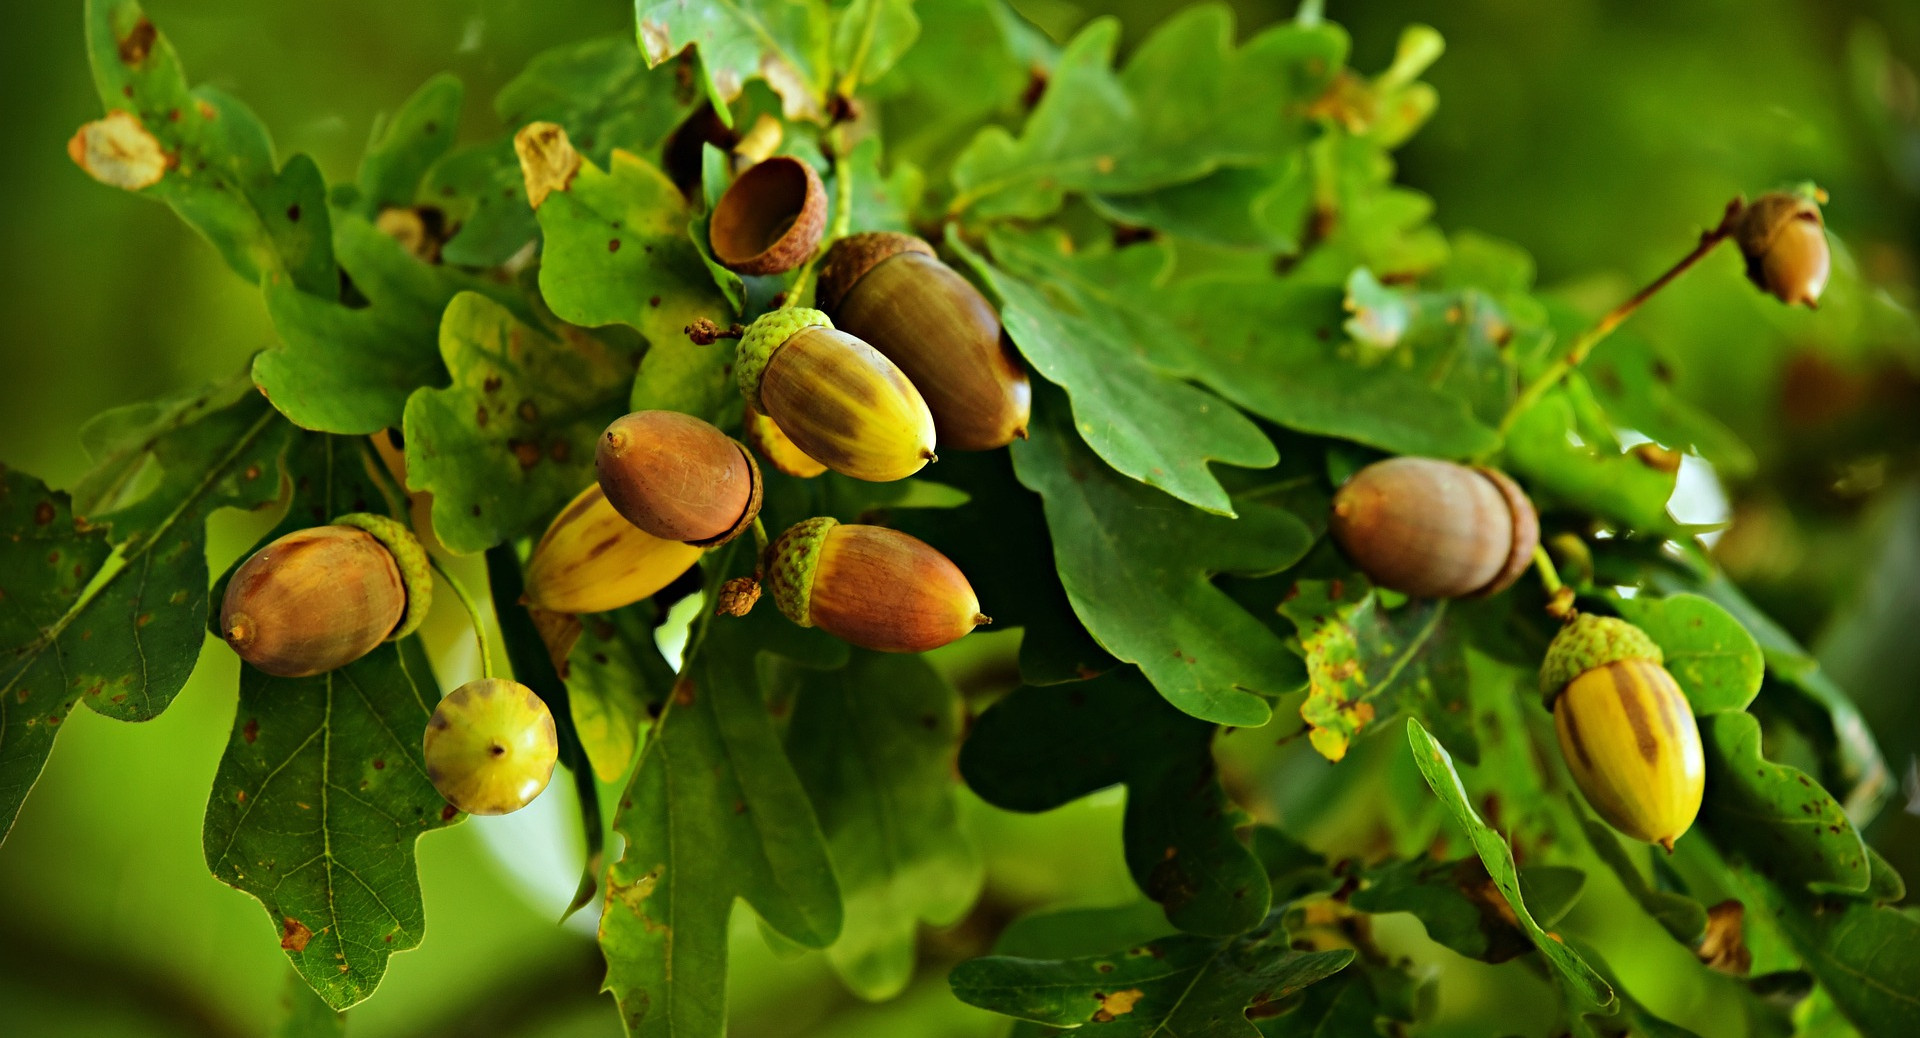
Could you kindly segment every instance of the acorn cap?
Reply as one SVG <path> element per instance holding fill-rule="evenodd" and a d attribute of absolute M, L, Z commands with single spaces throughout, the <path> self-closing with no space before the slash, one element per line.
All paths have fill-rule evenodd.
<path fill-rule="evenodd" d="M 1622 619 L 1581 613 L 1574 616 L 1555 637 L 1547 649 L 1540 673 L 1540 686 L 1545 707 L 1552 709 L 1554 700 L 1568 684 L 1585 672 L 1622 660 L 1642 659 L 1661 664 L 1665 660 L 1661 648 L 1640 628 Z"/>
<path fill-rule="evenodd" d="M 333 519 L 333 524 L 346 525 L 363 530 L 380 542 L 394 558 L 406 592 L 406 607 L 401 619 L 386 640 L 397 641 L 411 634 L 421 625 L 431 606 L 432 596 L 431 560 L 420 542 L 405 524 L 386 516 L 370 513 L 350 513 Z"/>
<path fill-rule="evenodd" d="M 767 312 L 752 323 L 743 335 L 736 350 L 734 371 L 736 384 L 749 404 L 760 410 L 759 388 L 762 376 L 774 352 L 790 337 L 802 329 L 813 327 L 833 328 L 831 320 L 819 310 L 799 307 L 787 307 Z"/>
<path fill-rule="evenodd" d="M 810 164 L 788 156 L 776 156 L 757 163 L 739 176 L 716 203 L 709 225 L 709 243 L 716 258 L 729 269 L 747 275 L 779 274 L 799 266 L 813 254 L 824 235 L 828 205 L 823 184 Z"/>
<path fill-rule="evenodd" d="M 815 302 L 823 310 L 830 312 L 837 310 L 844 297 L 863 276 L 882 261 L 905 252 L 914 252 L 937 258 L 932 247 L 920 237 L 896 232 L 866 232 L 838 239 L 828 251 L 819 268 Z"/>
<path fill-rule="evenodd" d="M 1512 536 L 1507 560 L 1500 571 L 1486 586 L 1475 592 L 1472 597 L 1487 597 L 1509 588 L 1530 566 L 1539 541 L 1539 523 L 1536 509 L 1528 495 L 1506 473 L 1484 466 L 1476 466 L 1474 470 L 1490 481 L 1508 505 L 1512 521 Z"/>
<path fill-rule="evenodd" d="M 712 548 L 726 544 L 751 527 L 758 515 L 763 502 L 764 486 L 760 469 L 752 453 L 740 441 L 730 440 L 747 464 L 750 479 L 748 504 L 731 529 L 714 537 L 701 541 L 687 542 L 697 547 Z"/>
<path fill-rule="evenodd" d="M 828 534 L 840 522 L 832 517 L 816 517 L 801 521 L 785 531 L 768 547 L 765 568 L 767 578 L 764 584 L 772 593 L 776 605 L 782 614 L 802 627 L 811 627 L 810 600 L 824 542 Z"/>

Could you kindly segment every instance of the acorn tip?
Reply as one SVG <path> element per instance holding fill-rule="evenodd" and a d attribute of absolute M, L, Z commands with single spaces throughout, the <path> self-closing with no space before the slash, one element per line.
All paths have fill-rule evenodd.
<path fill-rule="evenodd" d="M 1674 851 L 1674 837 L 1663 837 L 1655 841 L 1655 842 L 1662 846 L 1670 856 Z"/>
<path fill-rule="evenodd" d="M 980 613 L 976 613 L 973 618 L 973 622 L 975 626 L 982 626 L 989 625 L 993 622 L 991 617 L 985 615 Z"/>

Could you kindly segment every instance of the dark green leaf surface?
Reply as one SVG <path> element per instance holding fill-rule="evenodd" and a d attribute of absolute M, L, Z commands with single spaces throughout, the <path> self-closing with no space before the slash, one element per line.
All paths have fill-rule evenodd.
<path fill-rule="evenodd" d="M 1101 646 L 1120 660 L 1137 663 L 1163 696 L 1186 713 L 1219 723 L 1258 727 L 1271 716 L 1261 694 L 1278 695 L 1302 686 L 1304 667 L 1275 634 L 1206 579 L 1214 572 L 1269 573 L 1299 560 L 1313 540 L 1305 525 L 1289 513 L 1267 506 L 1245 505 L 1241 519 L 1228 520 L 1183 505 L 1106 467 L 1072 432 L 1062 396 L 1037 386 L 1030 439 L 1013 445 L 1014 467 L 1022 483 L 1042 496 L 1062 584 L 1078 616 Z"/>
<path fill-rule="evenodd" d="M 86 16 L 88 46 L 96 87 L 106 111 L 129 111 L 168 159 L 167 173 L 140 193 L 165 202 L 216 248 L 234 272 L 254 284 L 270 276 L 283 277 L 305 291 L 331 293 L 337 290 L 324 183 L 317 166 L 307 156 L 296 156 L 278 167 L 267 130 L 244 104 L 211 87 L 189 88 L 177 55 L 134 0 L 88 0 Z"/>
<path fill-rule="evenodd" d="M 959 739 L 960 703 L 952 688 L 919 657 L 855 651 L 847 667 L 828 671 L 793 670 L 794 706 L 785 741 L 795 769 L 820 820 L 844 902 L 844 926 L 827 954 L 837 973 L 859 996 L 877 1001 L 899 995 L 913 976 L 920 923 L 937 928 L 953 925 L 971 906 L 983 880 L 982 864 L 958 827 L 952 756 Z"/>
<path fill-rule="evenodd" d="M 970 788 L 989 802 L 1009 810 L 1046 811 L 1108 786 L 1125 783 L 1128 790 L 1124 836 L 1127 864 L 1141 890 L 1164 907 L 1168 920 L 1183 931 L 1220 936 L 1243 932 L 1259 924 L 1269 908 L 1269 888 L 1262 863 L 1237 835 L 1246 819 L 1218 782 L 1211 746 L 1215 728 L 1174 711 L 1130 668 L 1086 682 L 1018 689 L 979 716 L 960 755 L 960 769 Z"/>
<path fill-rule="evenodd" d="M 1533 943 L 1519 927 L 1515 915 L 1479 857 L 1450 862 L 1415 859 L 1368 872 L 1368 885 L 1351 896 L 1353 908 L 1369 913 L 1410 912 L 1420 919 L 1430 938 L 1464 955 L 1492 963 L 1505 962 L 1533 949 Z M 1530 911 L 1541 926 L 1553 926 L 1572 907 L 1586 880 L 1580 870 L 1557 866 L 1536 866 L 1519 872 L 1519 885 Z"/>
<path fill-rule="evenodd" d="M 566 325 L 550 331 L 529 326 L 497 302 L 476 293 L 462 293 L 449 303 L 440 328 L 441 355 L 454 383 L 444 389 L 422 388 L 408 400 L 405 415 L 407 474 L 411 488 L 433 493 L 433 530 L 447 548 L 460 554 L 480 551 L 521 533 L 535 532 L 593 479 L 594 444 L 608 423 L 623 414 L 636 363 L 636 351 Z"/>
<path fill-rule="evenodd" d="M 358 177 L 358 211 L 368 219 L 376 218 L 383 209 L 414 205 L 427 171 L 454 146 L 465 89 L 459 79 L 445 72 L 428 80 L 394 113 L 384 121 L 361 164 Z"/>
<path fill-rule="evenodd" d="M 823 0 L 728 0 L 722 3 L 689 4 L 683 0 L 635 0 L 640 47 L 650 68 L 659 66 L 691 45 L 696 47 L 707 94 L 724 120 L 728 102 L 736 98 L 748 79 L 763 78 L 781 97 L 786 118 L 819 118 L 830 64 L 828 10 Z"/>
<path fill-rule="evenodd" d="M 465 289 L 481 290 L 505 299 L 511 292 L 443 267 L 425 265 L 363 218 L 338 211 L 335 215 L 335 245 L 342 266 L 367 305 L 354 306 L 337 299 L 337 286 L 323 295 L 309 294 L 288 283 L 274 280 L 264 287 L 269 312 L 282 344 L 257 356 L 252 373 L 256 382 L 284 415 L 303 428 L 342 434 L 366 434 L 400 426 L 407 397 L 417 388 L 439 384 L 447 377 L 437 344 L 441 315 L 455 294 Z"/>
<path fill-rule="evenodd" d="M 1782 884 L 1805 883 L 1816 889 L 1861 892 L 1869 887 L 1871 870 L 1865 846 L 1841 805 L 1803 771 L 1763 759 L 1760 722 L 1745 712 L 1727 712 L 1700 719 L 1707 764 L 1707 793 L 1700 817 L 1717 844 L 1764 864 L 1769 876 Z"/>
<path fill-rule="evenodd" d="M 1341 970 L 1354 958 L 1351 950 L 1300 952 L 1288 947 L 1288 936 L 1276 912 L 1260 929 L 1241 937 L 1222 940 L 1193 936 L 1173 936 L 1101 955 L 1062 960 L 1045 960 L 996 956 L 970 960 L 955 967 L 948 980 L 956 996 L 965 1002 L 1006 1015 L 1061 1027 L 1097 1026 L 1095 1032 L 1107 1038 L 1149 1038 L 1166 1034 L 1201 1038 L 1255 1038 L 1259 1033 L 1245 1015 L 1249 1006 L 1282 1000 Z"/>
<path fill-rule="evenodd" d="M 0 618 L 0 836 L 4 836 L 44 764 L 59 727 L 79 700 L 106 716 L 132 721 L 152 719 L 171 703 L 199 659 L 208 607 L 205 522 L 222 507 L 257 507 L 277 497 L 288 426 L 241 383 L 229 382 L 184 399 L 112 410 L 88 423 L 85 438 L 101 466 L 80 485 L 80 497 L 92 515 L 77 517 L 67 499 L 26 474 L 7 471 L 0 506 L 0 588 L 10 606 Z"/>
<path fill-rule="evenodd" d="M 1550 933 L 1535 919 L 1524 898 L 1513 856 L 1506 839 L 1482 820 L 1470 801 L 1448 753 L 1416 719 L 1409 719 L 1407 729 L 1417 765 L 1429 785 L 1464 829 L 1489 874 L 1513 912 L 1518 925 L 1551 964 L 1575 1007 L 1610 1011 L 1616 1002 L 1612 988 L 1562 939 Z"/>
<path fill-rule="evenodd" d="M 718 1038 L 724 1033 L 728 919 L 736 897 L 744 898 L 776 933 L 810 948 L 832 945 L 842 926 L 842 905 L 823 832 L 761 699 L 755 671 L 758 626 L 786 622 L 763 609 L 748 619 L 714 623 L 689 663 L 642 751 L 641 762 L 614 824 L 627 841 L 625 855 L 609 869 L 600 941 L 609 965 L 604 988 L 613 993 L 633 1035 Z"/>
<path fill-rule="evenodd" d="M 1144 41 L 1120 73 L 1111 68 L 1120 33 L 1117 21 L 1100 18 L 1081 31 L 1062 53 L 1041 100 L 1018 138 L 995 126 L 981 132 L 954 164 L 953 181 L 958 193 L 948 211 L 984 217 L 1044 217 L 1059 208 L 1067 192 L 1126 194 L 1194 180 L 1224 165 L 1257 165 L 1298 147 L 1310 136 L 1305 103 L 1322 92 L 1345 59 L 1345 35 L 1324 26 L 1277 25 L 1234 48 L 1232 16 L 1225 5 L 1205 4 L 1176 14 Z"/>
<path fill-rule="evenodd" d="M 1156 366 L 1154 350 L 1185 352 L 1178 344 L 1153 341 L 1103 287 L 1073 269 L 1062 252 L 1049 256 L 1041 239 L 996 235 L 991 240 L 994 256 L 1007 270 L 987 262 L 951 235 L 948 241 L 973 267 L 1003 303 L 1001 318 L 1009 336 L 1043 377 L 1065 389 L 1072 402 L 1074 430 L 1112 468 L 1209 512 L 1232 515 L 1227 493 L 1207 467 L 1210 461 L 1257 468 L 1274 465 L 1278 454 L 1254 424 L 1217 397 L 1184 382 Z"/>
<path fill-rule="evenodd" d="M 890 156 L 930 169 L 944 168 L 978 130 L 989 122 L 1009 124 L 1026 113 L 1025 95 L 1052 64 L 1055 48 L 1049 39 L 1002 0 L 944 0 L 915 7 L 921 30 L 918 41 L 875 87 Z M 951 88 L 959 81 L 968 84 L 966 91 Z"/>
<path fill-rule="evenodd" d="M 1561 505 L 1622 522 L 1633 529 L 1650 532 L 1671 530 L 1674 525 L 1665 508 L 1675 486 L 1675 474 L 1657 469 L 1631 455 L 1616 453 L 1606 444 L 1569 443 L 1568 433 L 1576 429 L 1574 407 L 1564 391 L 1550 394 L 1519 416 L 1508 435 L 1505 451 L 1513 473 L 1523 479 L 1541 507 Z"/>
<path fill-rule="evenodd" d="M 1683 593 L 1662 598 L 1640 596 L 1619 602 L 1621 616 L 1643 629 L 1662 649 L 1665 667 L 1685 692 L 1696 716 L 1729 711 L 1745 710 L 1759 691 L 1766 672 L 1762 652 L 1751 634 L 1727 611 L 1703 596 Z"/>
<path fill-rule="evenodd" d="M 589 40 L 550 49 L 536 56 L 495 98 L 494 110 L 510 132 L 536 121 L 553 122 L 565 127 L 574 145 L 597 164 L 605 165 L 615 147 L 639 155 L 651 154 L 691 110 L 690 98 L 674 90 L 674 77 L 667 73 L 650 73 L 632 39 L 615 37 Z"/>
<path fill-rule="evenodd" d="M 733 344 L 694 345 L 683 329 L 701 316 L 724 325 L 731 311 L 686 232 L 688 214 L 680 192 L 657 168 L 627 153 L 614 153 L 608 171 L 584 163 L 568 189 L 550 194 L 537 213 L 546 239 L 540 282 L 545 300 L 562 319 L 585 327 L 619 323 L 638 329 L 650 345 L 631 398 L 633 409 L 667 408 L 712 419 L 736 397 L 729 373 Z"/>
<path fill-rule="evenodd" d="M 832 66 L 839 77 L 835 88 L 848 97 L 857 89 L 881 78 L 915 42 L 920 32 L 920 23 L 914 12 L 913 0 L 854 0 L 836 14 L 831 47 Z"/>

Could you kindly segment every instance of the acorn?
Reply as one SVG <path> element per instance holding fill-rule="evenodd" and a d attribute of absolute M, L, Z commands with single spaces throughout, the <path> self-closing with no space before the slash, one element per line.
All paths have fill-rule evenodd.
<path fill-rule="evenodd" d="M 966 577 L 948 558 L 915 537 L 883 527 L 843 524 L 830 517 L 815 517 L 792 526 L 769 546 L 766 557 L 766 584 L 782 614 L 803 627 L 817 627 L 855 645 L 884 652 L 921 652 L 953 642 L 992 620 L 980 613 L 978 600 Z"/>
<path fill-rule="evenodd" d="M 1552 711 L 1563 756 L 1587 802 L 1611 827 L 1636 840 L 1659 844 L 1671 854 L 1674 842 L 1693 824 L 1702 802 L 1705 770 L 1702 744 L 1691 704 L 1663 664 L 1662 649 L 1638 627 L 1617 618 L 1578 614 L 1560 631 L 1547 650 L 1540 677 L 1546 704 Z"/>
<path fill-rule="evenodd" d="M 405 637 L 416 629 L 430 607 L 432 582 L 427 554 L 405 525 L 383 516 L 357 513 L 338 517 L 332 524 L 289 532 L 256 551 L 232 575 L 223 598 L 219 628 L 225 641 L 249 664 L 276 677 L 299 678 L 333 670 L 356 661 L 384 642 Z"/>
<path fill-rule="evenodd" d="M 829 250 L 821 265 L 817 299 L 836 327 L 867 342 L 899 366 L 922 393 L 932 413 L 940 446 L 962 450 L 991 450 L 1025 437 L 1032 403 L 1029 378 L 1009 349 L 996 311 L 978 289 L 937 258 L 931 246 L 917 236 L 878 231 L 839 239 Z"/>
<path fill-rule="evenodd" d="M 1539 540 L 1538 516 L 1529 498 L 1509 477 L 1495 470 L 1427 458 L 1395 457 L 1369 465 L 1351 478 L 1334 496 L 1329 529 L 1338 543 L 1374 584 L 1418 597 L 1437 598 L 1475 597 L 1494 594 L 1509 587 L 1527 569 Z"/>
<path fill-rule="evenodd" d="M 824 235 L 827 211 L 826 193 L 820 178 L 809 164 L 789 156 L 774 156 L 752 166 L 735 179 L 715 205 L 709 224 L 709 243 L 714 256 L 724 266 L 742 275 L 779 274 L 799 266 L 813 255 Z"/>
<path fill-rule="evenodd" d="M 531 555 L 525 573 L 526 603 L 554 613 L 577 614 L 614 610 L 655 594 L 693 566 L 704 552 L 700 547 L 655 536 L 634 526 L 609 503 L 601 486 L 596 482 L 580 493 L 551 523 Z"/>
<path fill-rule="evenodd" d="M 923 397 L 904 373 L 871 345 L 834 327 L 822 312 L 804 308 L 785 308 L 765 313 L 747 329 L 737 348 L 734 373 L 748 404 L 771 419 L 803 453 L 838 472 L 859 479 L 881 482 L 906 478 L 934 459 L 935 425 Z"/>
<path fill-rule="evenodd" d="M 1753 284 L 1789 305 L 1801 304 L 1814 309 L 1830 277 L 1831 255 L 1818 202 L 1814 198 L 1794 193 L 1776 192 L 1761 196 L 1741 212 L 1734 234 L 1746 261 L 1746 273 Z"/>
<path fill-rule="evenodd" d="M 749 406 L 744 409 L 743 428 L 746 441 L 775 469 L 787 475 L 799 478 L 814 478 L 827 471 L 827 467 L 800 450 L 773 420 Z"/>
<path fill-rule="evenodd" d="M 427 777 L 452 807 L 469 814 L 498 815 L 516 811 L 534 800 L 548 785 L 557 760 L 557 734 L 552 714 L 542 699 L 527 686 L 508 679 L 484 678 L 465 683 L 442 699 L 427 723 L 422 745 Z"/>
<path fill-rule="evenodd" d="M 608 502 L 633 525 L 657 537 L 708 548 L 725 543 L 749 527 L 760 510 L 762 490 L 759 468 L 745 447 L 702 419 L 674 411 L 653 410 L 631 413 L 611 423 L 599 439 L 595 459 L 598 481 Z"/>

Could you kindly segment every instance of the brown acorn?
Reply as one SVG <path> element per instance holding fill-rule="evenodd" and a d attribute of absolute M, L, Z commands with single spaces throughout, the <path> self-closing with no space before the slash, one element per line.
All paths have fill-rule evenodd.
<path fill-rule="evenodd" d="M 827 471 L 827 467 L 798 448 L 773 420 L 748 405 L 743 414 L 743 429 L 746 440 L 773 468 L 787 475 L 799 478 L 814 478 Z"/>
<path fill-rule="evenodd" d="M 595 457 L 598 480 L 609 502 L 628 522 L 657 537 L 707 547 L 725 543 L 749 527 L 760 508 L 762 488 L 758 467 L 744 447 L 707 422 L 679 412 L 652 410 L 632 413 L 612 422 L 599 439 Z"/>
<path fill-rule="evenodd" d="M 1746 261 L 1747 276 L 1755 285 L 1788 305 L 1802 304 L 1815 309 L 1830 276 L 1831 256 L 1818 201 L 1798 193 L 1774 192 L 1761 196 L 1741 212 L 1735 235 Z"/>
<path fill-rule="evenodd" d="M 1371 464 L 1356 474 L 1334 495 L 1330 526 L 1332 534 L 1354 563 L 1377 585 L 1418 597 L 1447 598 L 1491 595 L 1507 588 L 1527 569 L 1539 539 L 1538 517 L 1530 499 L 1510 478 L 1497 471 L 1428 458 L 1398 457 Z"/>
<path fill-rule="evenodd" d="M 869 343 L 900 367 L 923 395 L 933 416 L 940 445 L 961 450 L 991 450 L 1025 436 L 1031 408 L 1031 383 L 1005 342 L 997 312 L 973 285 L 938 259 L 925 240 L 906 234 L 876 231 L 837 240 L 822 261 L 817 299 L 838 328 Z"/>
<path fill-rule="evenodd" d="M 823 184 L 809 163 L 787 156 L 775 156 L 753 166 L 736 178 L 716 204 L 709 224 L 709 241 L 713 254 L 723 265 L 740 274 L 761 275 L 782 273 L 803 264 L 816 250 L 825 232 L 827 201 Z"/>
<path fill-rule="evenodd" d="M 948 558 L 915 537 L 882 527 L 842 524 L 830 517 L 816 517 L 792 526 L 770 545 L 766 558 L 767 584 L 781 613 L 802 626 L 816 626 L 857 646 L 884 652 L 921 652 L 947 644 L 992 621 L 980 613 L 978 599 L 966 578 Z"/>
<path fill-rule="evenodd" d="M 655 536 L 633 525 L 613 508 L 598 482 L 588 486 L 553 520 L 532 553 L 525 570 L 526 603 L 556 614 L 578 614 L 611 611 L 657 593 L 699 561 L 703 548 Z"/>
<path fill-rule="evenodd" d="M 770 418 L 804 454 L 847 476 L 877 482 L 906 478 L 934 459 L 935 430 L 932 416 L 916 387 L 898 367 L 865 341 L 834 329 L 824 313 L 806 308 L 784 308 L 764 314 L 747 329 L 735 354 L 735 380 L 748 404 Z"/>
<path fill-rule="evenodd" d="M 221 635 L 248 664 L 277 677 L 298 678 L 333 670 L 358 660 L 383 642 L 410 635 L 430 608 L 431 578 L 425 552 L 401 523 L 379 516 L 356 514 L 342 517 L 330 525 L 293 531 L 260 548 L 233 573 L 223 597 L 220 624 Z"/>

